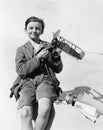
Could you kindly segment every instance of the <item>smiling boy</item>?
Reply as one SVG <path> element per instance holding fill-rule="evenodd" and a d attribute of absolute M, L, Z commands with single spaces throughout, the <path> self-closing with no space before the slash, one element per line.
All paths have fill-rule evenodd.
<path fill-rule="evenodd" d="M 25 31 L 29 37 L 29 41 L 17 49 L 16 58 L 16 71 L 18 75 L 18 79 L 20 80 L 16 80 L 16 84 L 20 84 L 16 87 L 18 87 L 18 89 L 14 89 L 14 94 L 20 96 L 17 98 L 18 102 L 18 109 L 20 110 L 21 120 L 21 124 L 22 130 L 33 130 L 33 121 L 35 124 L 35 130 L 49 130 L 51 126 L 52 122 L 54 118 L 55 112 L 53 104 L 53 100 L 54 102 L 58 96 L 59 81 L 56 77 L 56 73 L 60 73 L 63 69 L 63 65 L 61 59 L 60 53 L 55 57 L 47 48 L 47 47 L 49 43 L 40 39 L 40 35 L 42 35 L 44 31 L 45 25 L 43 20 L 39 18 L 33 16 L 33 17 L 28 18 L 25 23 Z"/>

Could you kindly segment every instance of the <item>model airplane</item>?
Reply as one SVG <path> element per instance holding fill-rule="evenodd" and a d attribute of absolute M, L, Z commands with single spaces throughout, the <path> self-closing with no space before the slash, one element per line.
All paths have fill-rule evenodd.
<path fill-rule="evenodd" d="M 79 47 L 75 44 L 71 42 L 68 40 L 67 40 L 59 35 L 60 31 L 61 30 L 57 30 L 54 34 L 53 32 L 53 39 L 51 43 L 51 46 L 60 48 L 61 50 L 74 57 L 78 59 L 82 60 L 85 54 L 85 52 Z"/>

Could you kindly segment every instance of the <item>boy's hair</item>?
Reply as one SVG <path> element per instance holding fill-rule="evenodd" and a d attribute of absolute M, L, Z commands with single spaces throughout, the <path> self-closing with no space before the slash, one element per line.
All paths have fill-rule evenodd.
<path fill-rule="evenodd" d="M 32 16 L 28 18 L 25 23 L 25 29 L 27 29 L 27 26 L 29 22 L 37 22 L 41 23 L 42 27 L 42 34 L 44 32 L 45 24 L 43 20 L 37 17 L 33 16 Z"/>

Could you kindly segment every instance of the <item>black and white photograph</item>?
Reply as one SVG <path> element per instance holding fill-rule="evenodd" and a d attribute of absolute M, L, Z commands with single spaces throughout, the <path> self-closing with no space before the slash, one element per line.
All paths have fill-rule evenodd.
<path fill-rule="evenodd" d="M 103 130 L 103 1 L 101 0 L 0 0 L 0 75 L 0 130 Z"/>

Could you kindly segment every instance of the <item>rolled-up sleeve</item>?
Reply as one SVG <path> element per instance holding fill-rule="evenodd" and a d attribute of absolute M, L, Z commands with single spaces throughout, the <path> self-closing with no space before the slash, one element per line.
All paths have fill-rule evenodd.
<path fill-rule="evenodd" d="M 39 61 L 36 57 L 35 55 L 32 59 L 27 60 L 24 51 L 23 53 L 23 48 L 21 47 L 20 46 L 17 50 L 16 57 L 15 62 L 16 60 L 16 70 L 19 76 L 22 76 L 20 77 L 24 78 L 29 74 L 35 71 L 40 65 Z"/>

